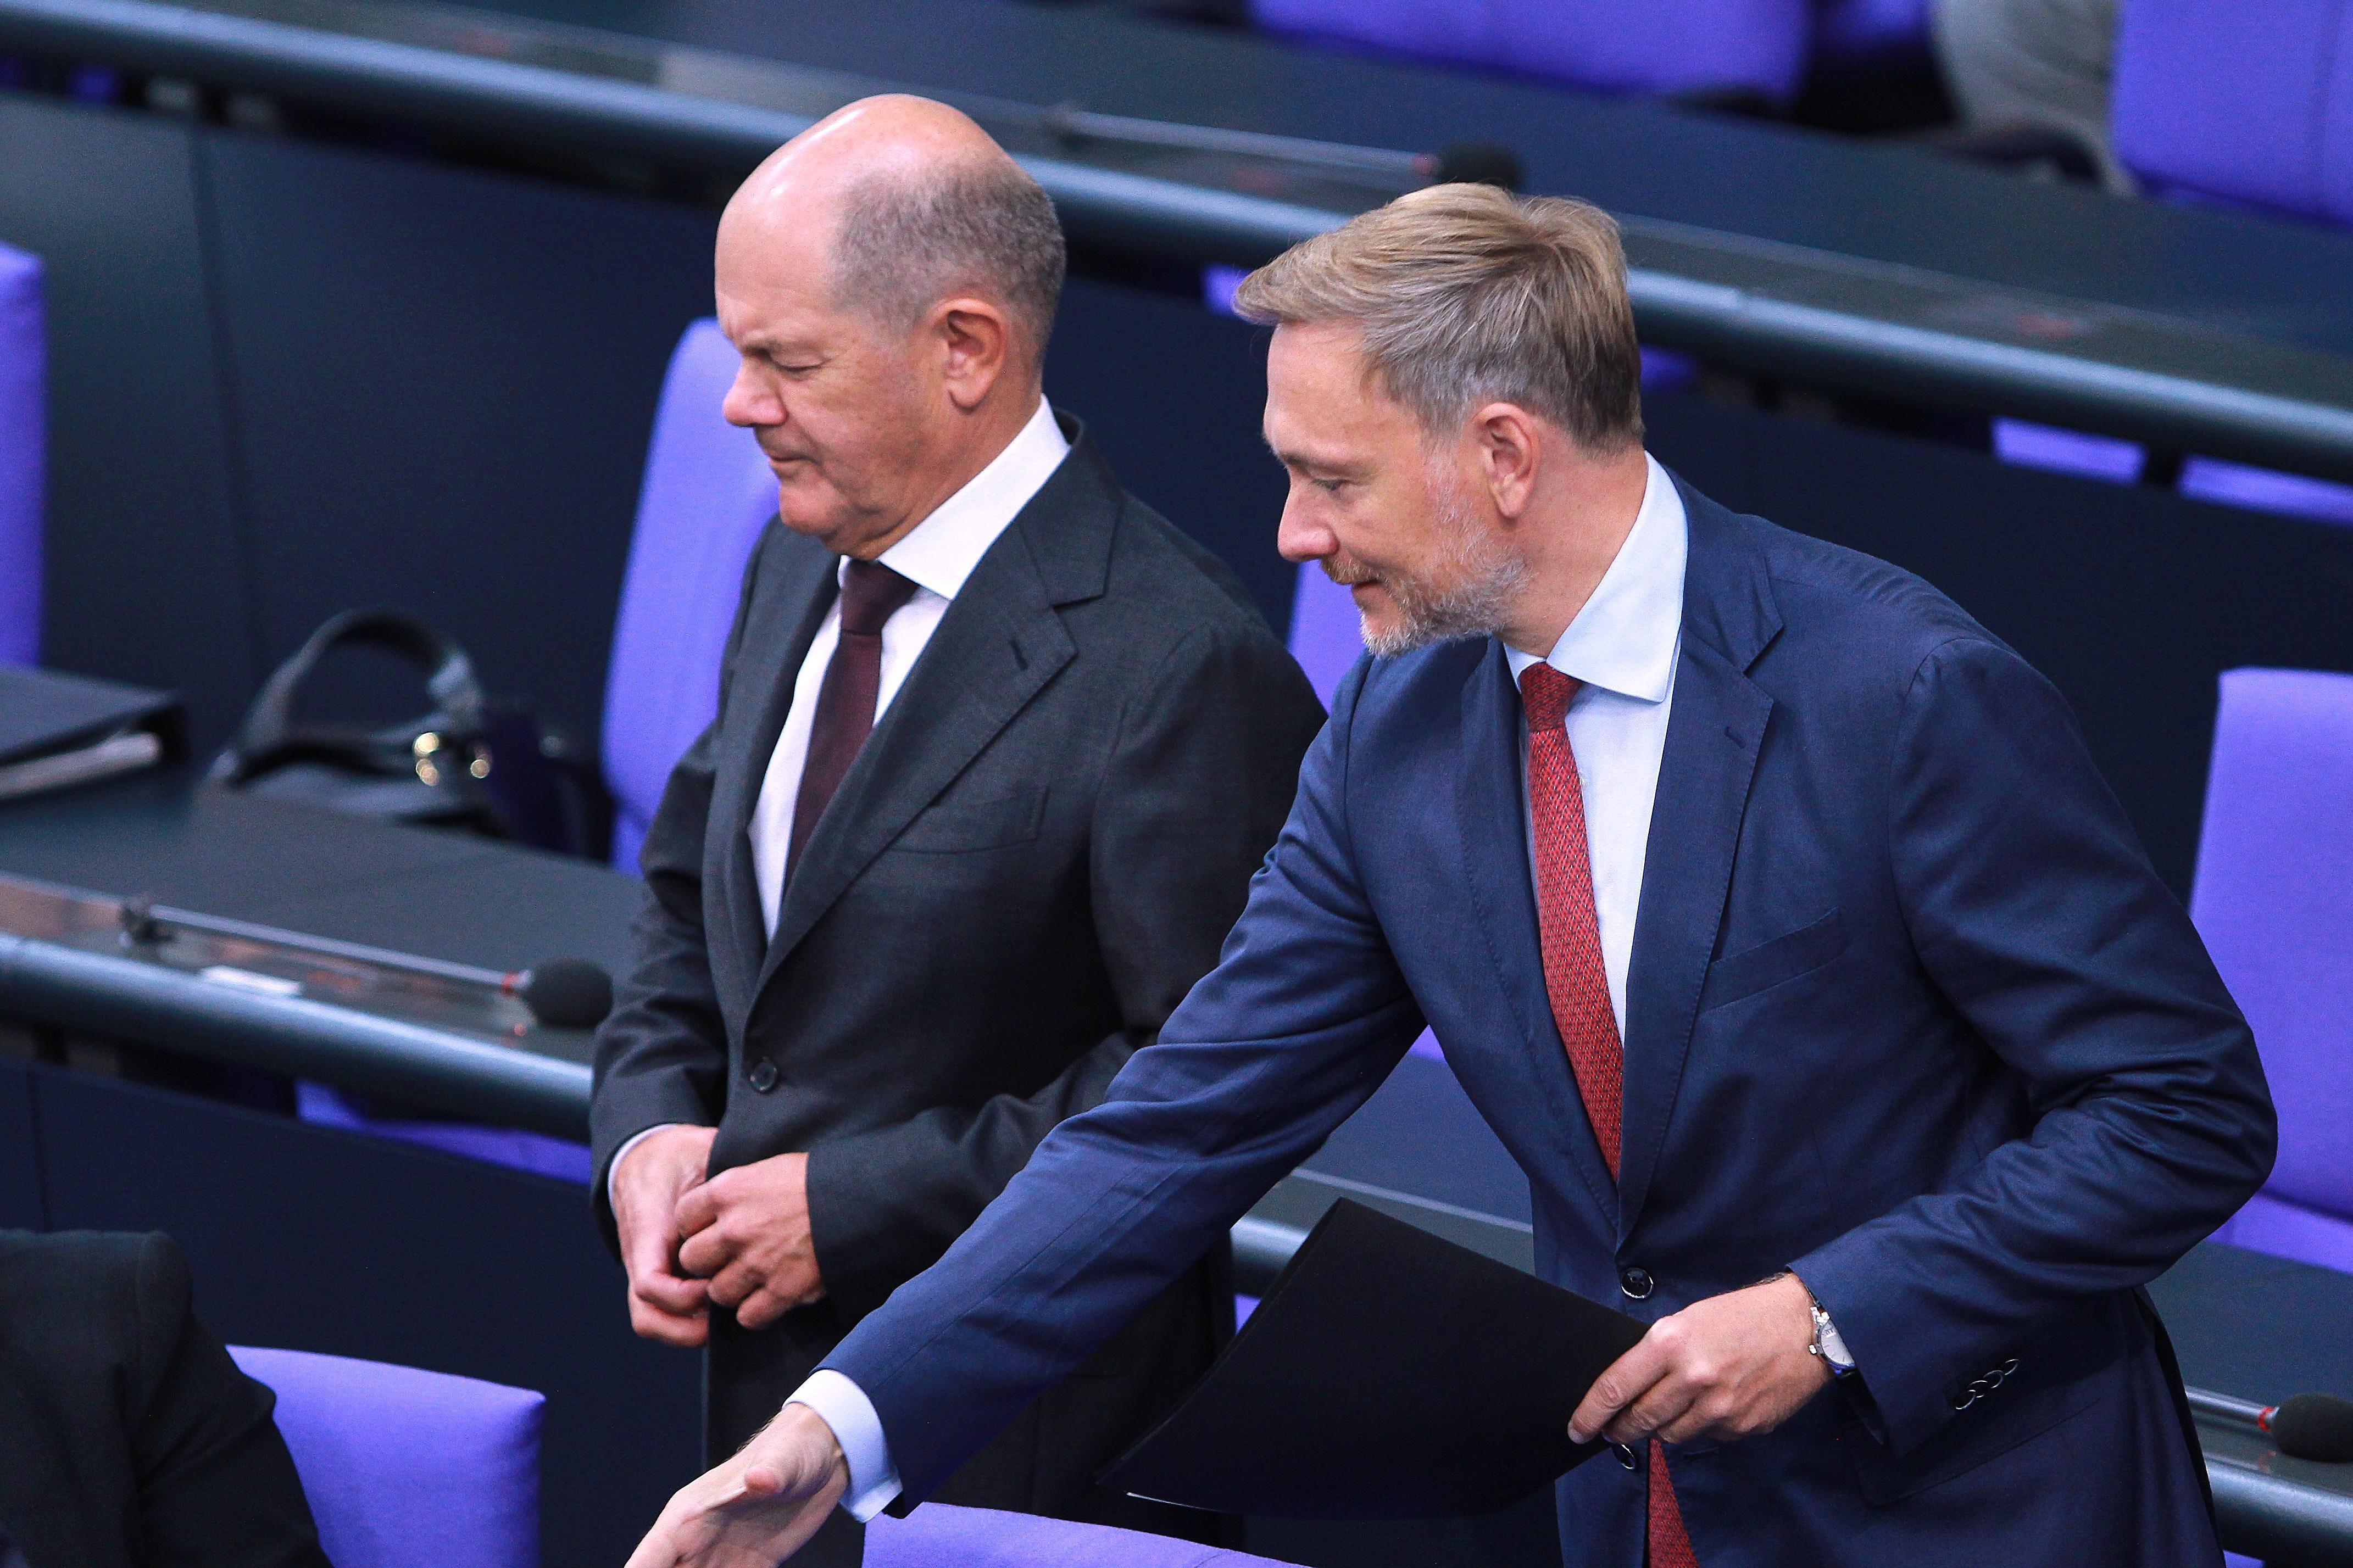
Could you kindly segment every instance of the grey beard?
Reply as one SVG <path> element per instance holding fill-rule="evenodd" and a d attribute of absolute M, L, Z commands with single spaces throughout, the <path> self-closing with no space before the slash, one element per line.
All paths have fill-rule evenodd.
<path fill-rule="evenodd" d="M 1440 510 L 1451 529 L 1446 562 L 1456 585 L 1434 591 L 1419 577 L 1390 576 L 1383 579 L 1400 613 L 1398 626 L 1377 633 L 1367 621 L 1361 627 L 1366 648 L 1377 657 L 1392 657 L 1445 641 L 1492 635 L 1500 625 L 1506 606 L 1526 584 L 1526 563 L 1494 541 L 1477 533 L 1460 505 L 1443 505 Z"/>

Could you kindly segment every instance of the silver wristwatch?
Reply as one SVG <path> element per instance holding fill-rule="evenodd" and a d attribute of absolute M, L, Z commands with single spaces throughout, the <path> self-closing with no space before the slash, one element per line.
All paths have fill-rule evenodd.
<path fill-rule="evenodd" d="M 1809 1291 L 1809 1298 L 1814 1337 L 1808 1347 L 1809 1352 L 1820 1358 L 1825 1363 L 1834 1378 L 1845 1378 L 1854 1374 L 1855 1363 L 1827 1312 Z"/>

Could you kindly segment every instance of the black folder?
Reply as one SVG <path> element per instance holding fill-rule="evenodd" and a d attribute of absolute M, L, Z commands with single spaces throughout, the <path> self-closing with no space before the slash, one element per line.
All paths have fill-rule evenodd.
<path fill-rule="evenodd" d="M 178 756 L 184 750 L 183 715 L 177 697 L 95 679 L 41 669 L 0 665 L 0 799 L 103 777 Z"/>
<path fill-rule="evenodd" d="M 1266 1517 L 1349 1519 L 1440 1517 L 1492 1512 L 1513 1504 L 1604 1447 L 1570 1442 L 1566 1424 L 1597 1377 L 1644 1335 L 1644 1323 L 1366 1206 L 1342 1199 L 1315 1226 L 1234 1341 L 1185 1400 L 1099 1478 L 1112 1490 L 1211 1510 Z"/>

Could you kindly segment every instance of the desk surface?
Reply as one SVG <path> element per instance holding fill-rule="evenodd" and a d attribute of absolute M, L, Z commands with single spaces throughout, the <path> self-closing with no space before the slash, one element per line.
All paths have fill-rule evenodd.
<path fill-rule="evenodd" d="M 2353 237 L 2298 223 L 2168 206 L 2031 181 L 1887 142 L 1873 143 L 1650 103 L 1613 100 L 1466 72 L 1303 48 L 1259 36 L 1082 9 L 974 0 L 894 0 L 887 6 L 846 6 L 800 0 L 744 6 L 720 0 L 484 0 L 482 8 L 954 90 L 1050 104 L 1074 100 L 1093 110 L 1413 151 L 1473 139 L 1500 140 L 1520 153 L 1533 191 L 1582 195 L 1613 210 L 2010 285 L 2161 311 L 2315 348 L 2353 353 Z"/>
<path fill-rule="evenodd" d="M 402 826 L 192 786 L 184 770 L 173 770 L 0 806 L 0 871 L 119 898 L 142 895 L 191 910 L 494 970 L 515 970 L 554 957 L 588 958 L 617 976 L 627 969 L 629 928 L 644 899 L 639 879 L 602 866 L 476 837 Z"/>

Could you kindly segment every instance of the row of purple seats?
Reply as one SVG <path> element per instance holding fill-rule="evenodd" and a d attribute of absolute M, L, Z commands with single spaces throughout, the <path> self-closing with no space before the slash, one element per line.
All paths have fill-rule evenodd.
<path fill-rule="evenodd" d="M 2272 0 L 2252 6 L 2236 0 L 2134 0 L 2120 12 L 2110 124 L 2117 156 L 2153 197 L 2353 226 L 2353 0 Z M 2199 500 L 2353 524 L 2353 487 L 2198 456 L 2184 464 L 2178 490 Z M 2126 483 L 2140 477 L 2146 454 L 2133 443 L 2004 419 L 1993 432 L 1997 453 L 2010 461 Z"/>
<path fill-rule="evenodd" d="M 339 1568 L 537 1568 L 540 1434 L 544 1397 L 536 1392 L 380 1363 L 286 1350 L 231 1347 L 238 1367 L 278 1396 L 275 1415 L 311 1503 L 325 1554 Z M 1285 1568 L 1269 1560 L 1152 1535 L 1017 1514 L 926 1503 L 904 1519 L 880 1517 L 870 1526 L 866 1559 L 871 1568 L 1056 1568 L 1082 1563 L 1113 1568 Z M 617 1563 L 629 1543 L 615 1542 Z"/>
<path fill-rule="evenodd" d="M 0 245 L 0 663 L 29 665 L 37 659 L 39 641 L 43 552 L 42 531 L 45 458 L 45 325 L 40 260 L 26 253 Z"/>
<path fill-rule="evenodd" d="M 1813 60 L 1860 61 L 1927 49 L 1928 0 L 1252 0 L 1252 18 L 1264 30 L 1307 40 L 1335 42 L 1419 58 L 1491 68 L 1614 94 L 1675 96 L 1754 93 L 1778 104 L 1793 99 Z"/>

